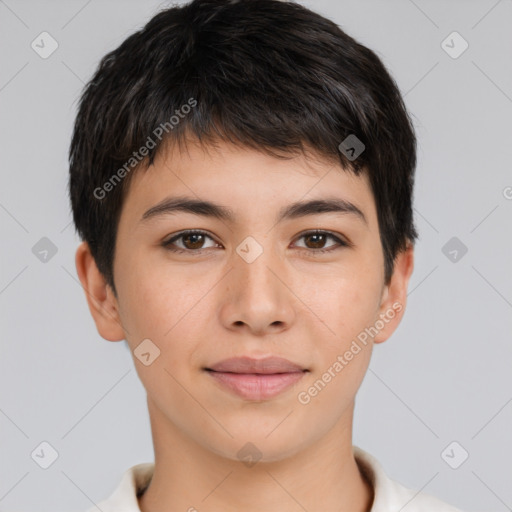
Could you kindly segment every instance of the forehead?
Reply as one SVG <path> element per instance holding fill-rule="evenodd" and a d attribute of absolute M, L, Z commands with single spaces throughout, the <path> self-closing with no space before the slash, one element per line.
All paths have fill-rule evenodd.
<path fill-rule="evenodd" d="M 124 201 L 122 218 L 128 216 L 130 222 L 136 222 L 150 209 L 170 197 L 187 197 L 199 200 L 210 200 L 223 205 L 237 218 L 253 219 L 264 211 L 273 210 L 283 212 L 283 206 L 307 200 L 327 198 L 340 199 L 362 211 L 369 221 L 375 214 L 375 207 L 367 175 L 364 171 L 358 176 L 348 169 L 315 153 L 288 155 L 284 158 L 279 158 L 251 148 L 237 146 L 224 142 L 218 142 L 212 147 L 192 142 L 183 147 L 176 145 L 164 148 L 157 155 L 153 164 L 134 173 Z"/>

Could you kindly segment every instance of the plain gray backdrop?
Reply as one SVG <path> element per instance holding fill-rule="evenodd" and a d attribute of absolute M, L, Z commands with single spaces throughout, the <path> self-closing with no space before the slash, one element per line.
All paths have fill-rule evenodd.
<path fill-rule="evenodd" d="M 405 317 L 393 338 L 375 348 L 369 370 L 356 401 L 354 443 L 376 456 L 391 477 L 410 487 L 421 489 L 468 511 L 512 511 L 512 277 L 511 266 L 512 170 L 512 0 L 450 1 L 416 0 L 358 1 L 312 0 L 302 3 L 331 18 L 356 39 L 376 52 L 396 79 L 413 119 L 418 138 L 418 163 L 414 204 L 419 238 Z M 105 341 L 98 335 L 75 270 L 74 256 L 79 240 L 74 232 L 67 195 L 67 153 L 79 94 L 101 58 L 167 4 L 148 1 L 56 1 L 0 0 L 0 98 L 1 156 L 0 221 L 2 228 L 0 291 L 2 337 L 0 365 L 0 511 L 83 511 L 112 493 L 127 467 L 154 459 L 145 396 L 126 344 Z M 52 448 L 59 456 L 46 470 L 40 466 L 51 461 Z"/>

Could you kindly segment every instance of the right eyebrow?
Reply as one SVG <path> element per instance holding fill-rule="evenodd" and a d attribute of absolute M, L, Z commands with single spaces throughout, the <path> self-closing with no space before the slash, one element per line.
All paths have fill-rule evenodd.
<path fill-rule="evenodd" d="M 167 197 L 154 206 L 147 210 L 143 215 L 140 220 L 142 222 L 158 216 L 170 214 L 177 212 L 183 212 L 201 216 L 212 217 L 225 221 L 234 222 L 235 216 L 232 210 L 226 207 L 209 201 L 199 200 L 188 197 Z"/>

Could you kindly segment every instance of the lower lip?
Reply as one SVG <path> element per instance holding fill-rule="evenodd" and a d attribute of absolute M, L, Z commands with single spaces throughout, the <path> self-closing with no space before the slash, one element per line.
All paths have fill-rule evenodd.
<path fill-rule="evenodd" d="M 213 378 L 224 387 L 239 396 L 246 399 L 259 401 L 275 397 L 299 381 L 303 377 L 305 372 L 295 372 L 276 374 L 244 374 L 208 371 Z"/>

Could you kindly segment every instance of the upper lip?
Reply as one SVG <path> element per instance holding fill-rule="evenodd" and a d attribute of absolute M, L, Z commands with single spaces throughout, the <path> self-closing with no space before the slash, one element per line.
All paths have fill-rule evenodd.
<path fill-rule="evenodd" d="M 262 374 L 293 373 L 306 371 L 306 369 L 284 358 L 274 356 L 258 359 L 247 357 L 235 357 L 223 360 L 205 369 L 217 372 L 225 372 L 245 374 Z"/>

